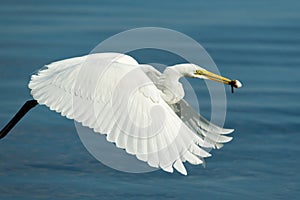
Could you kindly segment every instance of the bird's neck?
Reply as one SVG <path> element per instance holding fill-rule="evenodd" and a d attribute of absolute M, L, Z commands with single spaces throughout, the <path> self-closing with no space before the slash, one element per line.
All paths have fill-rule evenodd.
<path fill-rule="evenodd" d="M 166 68 L 163 74 L 165 75 L 167 79 L 169 79 L 173 81 L 179 81 L 180 78 L 184 77 L 188 77 L 189 75 L 190 68 L 193 67 L 193 64 L 187 63 L 185 64 L 179 64 L 169 67 Z"/>
<path fill-rule="evenodd" d="M 162 92 L 162 97 L 168 104 L 172 104 L 176 103 L 183 98 L 184 94 L 184 91 L 182 85 L 178 80 L 184 76 L 184 74 L 177 70 L 176 71 L 176 67 L 172 66 L 173 67 L 167 67 L 164 71 L 162 75 L 160 77 L 157 86 Z"/>
<path fill-rule="evenodd" d="M 175 66 L 171 66 L 173 67 L 168 67 L 164 70 L 163 74 L 166 81 L 175 82 L 179 82 L 179 79 L 183 77 L 184 75 L 184 74 L 180 72 L 180 71 L 175 68 Z"/>

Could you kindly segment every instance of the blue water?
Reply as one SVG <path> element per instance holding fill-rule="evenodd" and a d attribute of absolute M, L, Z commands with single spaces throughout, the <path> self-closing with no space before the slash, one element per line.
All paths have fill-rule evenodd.
<path fill-rule="evenodd" d="M 299 130 L 300 92 L 299 88 L 300 60 L 300 2 L 295 0 L 211 1 L 131 1 L 127 0 L 101 1 L 58 0 L 48 1 L 31 0 L 19 1 L 12 0 L 6 1 L 2 0 L 0 8 L 0 125 L 4 125 L 30 95 L 27 86 L 30 75 L 45 64 L 57 60 L 89 53 L 95 45 L 107 38 L 122 31 L 137 27 L 154 26 L 170 28 L 185 33 L 203 45 L 215 61 L 222 74 L 239 78 L 245 86 L 232 95 L 227 89 L 228 104 L 226 126 L 235 128 L 234 139 L 220 151 L 213 151 L 213 157 L 208 159 L 206 168 L 187 165 L 189 175 L 171 174 L 160 171 L 143 174 L 131 174 L 119 172 L 103 165 L 93 158 L 81 144 L 72 121 L 66 119 L 42 106 L 37 107 L 18 124 L 6 138 L 0 142 L 0 199 L 125 199 L 195 199 L 298 199 L 300 194 L 300 135 Z M 198 99 L 206 106 L 208 99 Z M 204 115 L 209 114 L 209 110 L 203 109 Z"/>

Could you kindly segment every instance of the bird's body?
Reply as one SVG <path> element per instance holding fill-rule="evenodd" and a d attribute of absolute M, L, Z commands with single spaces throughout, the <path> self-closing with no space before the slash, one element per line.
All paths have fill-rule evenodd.
<path fill-rule="evenodd" d="M 92 129 L 98 133 L 105 134 L 108 141 L 115 143 L 117 147 L 125 149 L 129 153 L 135 155 L 140 160 L 147 162 L 150 166 L 159 168 L 172 173 L 174 168 L 182 174 L 188 174 L 182 162 L 188 161 L 193 164 L 204 164 L 204 158 L 212 155 L 207 152 L 207 148 L 221 148 L 224 144 L 232 139 L 224 134 L 232 133 L 233 129 L 224 129 L 209 122 L 192 109 L 184 99 L 184 89 L 179 81 L 181 77 L 207 78 L 228 84 L 232 84 L 231 80 L 213 74 L 194 64 L 181 64 L 169 67 L 162 73 L 149 65 L 141 65 L 133 58 L 127 55 L 116 53 L 100 53 L 59 61 L 46 66 L 46 69 L 39 71 L 37 75 L 33 75 L 29 84 L 33 98 L 42 104 L 68 118 L 73 119 Z M 235 82 L 237 88 L 240 82 Z"/>

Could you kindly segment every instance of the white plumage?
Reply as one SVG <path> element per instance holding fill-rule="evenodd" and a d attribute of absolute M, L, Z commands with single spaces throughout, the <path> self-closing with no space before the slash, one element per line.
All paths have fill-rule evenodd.
<path fill-rule="evenodd" d="M 29 85 L 33 98 L 37 100 L 39 104 L 43 104 L 67 117 L 83 124 L 98 133 L 106 134 L 107 141 L 115 143 L 118 148 L 123 148 L 130 154 L 136 155 L 138 159 L 147 162 L 150 166 L 159 168 L 172 173 L 174 168 L 184 175 L 188 174 L 182 162 L 187 161 L 194 165 L 204 164 L 204 158 L 212 155 L 202 148 L 221 148 L 223 144 L 230 141 L 232 138 L 224 135 L 232 132 L 232 129 L 224 129 L 209 122 L 192 109 L 184 99 L 184 92 L 179 80 L 183 76 L 198 78 L 211 78 L 211 74 L 200 67 L 192 64 L 177 65 L 167 68 L 163 74 L 149 65 L 141 65 L 134 59 L 127 55 L 115 53 L 99 53 L 55 62 L 48 65 L 36 75 L 32 76 Z M 225 77 L 217 76 L 211 80 L 228 81 Z"/>

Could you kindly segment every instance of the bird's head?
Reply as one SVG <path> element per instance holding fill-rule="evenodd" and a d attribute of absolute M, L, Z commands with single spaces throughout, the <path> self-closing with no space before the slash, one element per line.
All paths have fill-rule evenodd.
<path fill-rule="evenodd" d="M 180 64 L 174 66 L 174 69 L 181 74 L 186 77 L 197 78 L 203 79 L 207 79 L 229 85 L 233 88 L 233 87 L 238 88 L 242 87 L 242 85 L 240 81 L 236 80 L 232 80 L 228 78 L 218 75 L 207 70 L 199 66 L 192 64 Z"/>

